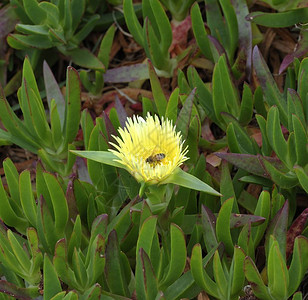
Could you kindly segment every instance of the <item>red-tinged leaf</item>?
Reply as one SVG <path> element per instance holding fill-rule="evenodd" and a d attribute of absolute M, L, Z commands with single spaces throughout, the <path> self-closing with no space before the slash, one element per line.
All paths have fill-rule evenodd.
<path fill-rule="evenodd" d="M 138 63 L 140 64 L 129 65 L 107 70 L 105 74 L 104 75 L 104 82 L 109 83 L 120 83 L 131 82 L 139 80 L 144 80 L 149 78 L 149 72 L 148 67 L 147 65 L 143 63 Z"/>
<path fill-rule="evenodd" d="M 103 113 L 103 117 L 105 125 L 108 135 L 108 139 L 109 141 L 112 140 L 111 134 L 112 135 L 113 135 L 117 136 L 117 132 L 112 123 L 110 119 L 106 113 L 104 111 Z"/>
<path fill-rule="evenodd" d="M 266 254 L 267 256 L 269 252 L 270 242 L 270 237 L 272 234 L 277 241 L 279 245 L 279 248 L 283 257 L 285 257 L 286 251 L 286 237 L 288 220 L 289 212 L 289 206 L 288 201 L 285 201 L 285 202 L 282 208 L 280 209 L 272 220 L 268 227 L 265 238 L 265 246 Z"/>
<path fill-rule="evenodd" d="M 253 52 L 253 62 L 254 68 L 256 72 L 258 80 L 263 90 L 266 102 L 270 105 L 275 105 L 278 107 L 281 121 L 284 126 L 287 126 L 287 105 L 285 100 L 283 96 L 280 92 L 274 79 L 268 67 L 257 46 L 255 46 Z"/>
<path fill-rule="evenodd" d="M 216 235 L 216 218 L 215 216 L 210 209 L 203 205 L 202 206 L 202 222 L 203 234 L 206 248 L 208 252 L 214 248 L 218 245 L 218 243 Z"/>
<path fill-rule="evenodd" d="M 143 249 L 144 248 L 140 248 L 140 252 L 139 250 L 141 262 L 142 263 L 143 277 L 146 295 L 147 295 L 147 299 L 157 299 L 155 298 L 158 292 L 158 283 L 150 260 L 148 255 L 147 254 Z"/>
<path fill-rule="evenodd" d="M 181 131 L 182 133 L 183 138 L 186 139 L 187 137 L 190 123 L 193 106 L 193 102 L 195 95 L 196 89 L 193 89 L 186 99 L 184 104 L 179 114 L 176 122 L 177 130 Z"/>
<path fill-rule="evenodd" d="M 43 66 L 43 70 L 44 80 L 47 98 L 49 108 L 51 108 L 51 100 L 54 99 L 56 104 L 61 124 L 61 126 L 63 126 L 65 115 L 65 103 L 64 98 L 52 72 L 49 66 L 46 61 L 44 61 Z"/>
<path fill-rule="evenodd" d="M 272 298 L 269 293 L 267 288 L 264 283 L 258 270 L 252 259 L 249 257 L 247 255 L 244 261 L 244 269 L 245 275 L 248 281 L 249 282 L 254 293 L 260 299 L 268 300 L 272 300 Z"/>
<path fill-rule="evenodd" d="M 104 269 L 107 283 L 109 288 L 112 293 L 118 294 L 124 296 L 129 296 L 128 284 L 127 279 L 124 272 L 123 267 L 121 260 L 120 248 L 118 240 L 116 231 L 112 230 L 108 237 L 108 241 L 106 246 L 105 259 L 106 257 L 105 270 Z"/>
<path fill-rule="evenodd" d="M 239 26 L 238 27 L 239 48 L 240 50 L 244 49 L 246 53 L 246 70 L 250 78 L 251 67 L 252 61 L 251 63 L 252 57 L 252 32 L 251 25 L 245 18 L 249 12 L 248 6 L 246 1 L 244 0 L 240 0 L 232 2 L 235 12 Z"/>
<path fill-rule="evenodd" d="M 306 208 L 296 219 L 292 224 L 287 233 L 286 255 L 287 260 L 293 252 L 293 247 L 295 238 L 301 234 L 305 227 L 308 217 L 308 208 Z"/>
<path fill-rule="evenodd" d="M 265 218 L 264 218 L 260 216 L 243 214 L 231 214 L 230 219 L 230 228 L 237 228 L 242 227 L 247 224 L 250 223 L 251 223 L 252 226 L 257 226 L 265 222 Z"/>
<path fill-rule="evenodd" d="M 226 153 L 218 152 L 216 153 L 215 153 L 218 157 L 224 159 L 238 167 L 251 173 L 260 176 L 267 178 L 270 178 L 270 175 L 263 166 L 261 159 L 264 159 L 270 163 L 276 168 L 279 170 L 283 171 L 287 171 L 287 170 L 284 165 L 278 158 L 268 157 L 262 157 L 259 155 L 244 154 L 234 153 Z"/>
<path fill-rule="evenodd" d="M 117 94 L 115 97 L 115 110 L 116 108 L 118 118 L 120 122 L 122 128 L 124 128 L 128 116 L 125 109 L 124 109 L 123 105 L 118 96 Z"/>
<path fill-rule="evenodd" d="M 302 37 L 297 45 L 296 50 L 292 53 L 289 54 L 285 56 L 280 66 L 279 71 L 279 75 L 286 70 L 289 65 L 294 61 L 294 58 L 300 58 L 307 54 L 308 50 L 308 33 L 303 30 L 302 35 Z"/>
<path fill-rule="evenodd" d="M 226 58 L 228 57 L 226 52 L 224 48 L 218 40 L 214 37 L 210 35 L 208 35 L 209 40 L 212 47 L 212 52 L 214 48 L 215 51 L 216 49 L 217 60 L 215 59 L 216 62 L 220 56 L 222 56 L 224 53 Z M 215 58 L 215 54 L 214 57 Z"/>
<path fill-rule="evenodd" d="M 66 192 L 66 196 L 69 213 L 69 220 L 75 220 L 76 217 L 78 213 L 78 209 L 77 208 L 75 194 L 74 196 L 73 182 L 71 179 L 68 183 Z"/>
<path fill-rule="evenodd" d="M 0 280 L 0 292 L 4 293 L 15 298 L 15 299 L 24 300 L 30 300 L 35 298 L 39 296 L 40 295 L 37 287 L 22 288 L 16 285 L 5 280 Z"/>
<path fill-rule="evenodd" d="M 172 32 L 173 40 L 172 38 L 172 43 L 169 49 L 169 52 L 176 50 L 176 47 L 180 47 L 182 48 L 186 46 L 187 42 L 187 35 L 192 25 L 190 16 L 188 16 L 181 22 L 171 22 Z"/>
<path fill-rule="evenodd" d="M 18 20 L 17 19 L 14 10 L 16 9 L 11 5 L 6 5 L 8 6 L 4 6 L 0 11 L 0 37 L 1 39 L 5 37 L 12 31 L 13 31 L 16 24 Z"/>

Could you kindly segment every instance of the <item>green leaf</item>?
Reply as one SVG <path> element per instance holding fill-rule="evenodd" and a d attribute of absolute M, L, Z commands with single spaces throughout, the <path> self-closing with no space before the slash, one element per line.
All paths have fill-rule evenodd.
<path fill-rule="evenodd" d="M 231 235 L 230 228 L 230 217 L 233 205 L 234 199 L 235 198 L 230 198 L 224 202 L 220 210 L 217 218 L 216 227 L 216 233 L 218 242 L 223 242 L 227 253 L 232 256 L 234 249 L 234 247 Z"/>
<path fill-rule="evenodd" d="M 11 34 L 7 37 L 7 41 L 10 46 L 15 49 L 20 50 L 25 50 L 30 48 L 41 49 L 48 49 L 53 47 L 54 46 L 49 37 L 42 36 L 36 35 L 27 35 L 27 36 L 19 34 Z"/>
<path fill-rule="evenodd" d="M 271 107 L 268 113 L 267 120 L 267 124 L 266 128 L 267 134 L 268 139 L 271 146 L 276 153 L 277 155 L 280 159 L 282 161 L 288 166 L 287 148 L 287 143 L 284 137 L 282 132 L 280 123 L 279 112 L 277 107 L 273 106 L 274 107 Z"/>
<path fill-rule="evenodd" d="M 204 259 L 203 261 L 202 258 L 202 251 L 201 246 L 200 244 L 196 244 L 193 249 L 192 252 L 190 264 L 191 268 L 191 272 L 194 279 L 199 286 L 209 294 L 215 297 L 216 298 L 220 299 L 220 295 L 219 290 L 216 284 L 209 276 L 204 269 L 203 266 L 207 265 L 210 260 L 216 252 L 217 247 L 213 248 L 207 255 Z"/>
<path fill-rule="evenodd" d="M 269 221 L 270 213 L 270 207 L 271 205 L 270 200 L 270 196 L 269 192 L 263 190 L 258 199 L 257 205 L 255 211 L 254 210 L 254 215 L 259 216 L 261 216 L 265 218 L 265 222 L 251 229 L 251 232 L 254 244 L 254 248 L 256 248 L 262 239 L 263 237 Z"/>
<path fill-rule="evenodd" d="M 189 95 L 187 97 L 180 112 L 176 122 L 176 126 L 177 130 L 181 131 L 183 139 L 187 139 L 188 137 L 189 129 L 191 130 L 190 128 L 192 115 L 193 113 L 193 103 L 195 95 L 195 89 L 193 89 Z M 199 138 L 199 134 L 196 138 L 197 139 Z"/>
<path fill-rule="evenodd" d="M 109 57 L 113 41 L 116 28 L 115 25 L 112 25 L 106 32 L 102 40 L 98 54 L 98 59 L 102 62 L 106 69 L 108 69 L 109 61 Z"/>
<path fill-rule="evenodd" d="M 220 294 L 220 298 L 226 299 L 228 291 L 226 287 L 228 286 L 227 275 L 224 270 L 220 259 L 219 251 L 217 250 L 216 250 L 214 255 L 213 262 L 213 273 L 215 281 L 217 286 L 220 291 L 219 294 Z"/>
<path fill-rule="evenodd" d="M 33 25 L 21 24 L 17 24 L 16 26 L 16 30 L 22 33 L 26 34 L 43 35 L 48 35 L 48 26 L 44 25 Z"/>
<path fill-rule="evenodd" d="M 68 50 L 64 50 L 62 51 L 64 55 L 68 56 L 74 63 L 82 67 L 90 69 L 104 71 L 105 67 L 101 61 L 91 52 L 86 48 L 76 48 L 78 49 Z M 70 67 L 68 68 L 72 69 L 74 68 Z"/>
<path fill-rule="evenodd" d="M 163 290 L 172 284 L 177 279 L 180 277 L 184 270 L 186 262 L 187 251 L 186 250 L 186 244 L 183 231 L 175 224 L 171 224 L 170 229 L 171 241 L 171 245 L 170 247 L 171 251 L 171 255 L 168 270 L 169 271 L 165 270 L 165 276 L 160 284 L 160 289 Z"/>
<path fill-rule="evenodd" d="M 20 175 L 19 179 L 19 183 L 20 189 L 19 187 L 21 205 L 23 209 L 25 215 L 29 221 L 32 226 L 36 227 L 36 220 L 37 218 L 36 213 L 36 205 L 35 200 L 33 194 L 30 175 L 30 171 L 26 170 L 24 170 Z"/>
<path fill-rule="evenodd" d="M 47 14 L 44 9 L 41 8 L 38 3 L 37 0 L 23 0 L 23 6 L 27 15 L 31 20 L 34 24 L 43 24 L 45 21 L 47 17 Z"/>
<path fill-rule="evenodd" d="M 233 83 L 231 77 L 227 64 L 226 58 L 223 54 L 219 59 L 214 69 L 213 76 L 213 102 L 216 118 L 221 121 L 224 121 L 221 115 L 222 112 L 231 113 L 234 117 L 238 117 L 240 112 L 239 99 L 237 92 Z"/>
<path fill-rule="evenodd" d="M 82 151 L 72 150 L 69 152 L 71 152 L 79 156 L 84 157 L 91 160 L 116 167 L 123 168 L 124 166 L 120 163 L 116 161 L 113 160 L 118 159 L 112 152 L 104 151 Z"/>
<path fill-rule="evenodd" d="M 207 58 L 213 61 L 213 58 L 206 30 L 205 29 L 199 6 L 197 2 L 195 3 L 194 3 L 191 9 L 191 17 L 192 27 L 196 41 L 200 49 L 205 56 Z"/>
<path fill-rule="evenodd" d="M 92 285 L 95 284 L 102 275 L 104 271 L 105 263 L 104 253 L 105 247 L 105 240 L 103 236 L 99 234 L 98 234 L 93 241 L 91 245 L 88 249 L 86 260 L 87 269 L 88 285 Z"/>
<path fill-rule="evenodd" d="M 167 106 L 165 114 L 165 118 L 171 120 L 174 125 L 176 122 L 178 111 L 178 106 L 179 92 L 179 88 L 175 88 L 171 95 L 170 95 Z"/>
<path fill-rule="evenodd" d="M 243 288 L 245 280 L 245 274 L 243 271 L 245 256 L 244 250 L 237 246 L 236 245 L 234 249 L 233 264 L 233 268 L 231 290 L 231 294 L 232 296 L 236 296 L 240 293 Z M 231 271 L 230 274 L 231 276 Z"/>
<path fill-rule="evenodd" d="M 46 61 L 44 61 L 43 66 L 43 70 L 44 80 L 47 98 L 48 105 L 51 112 L 50 112 L 52 115 L 52 109 L 51 105 L 52 99 L 54 99 L 59 117 L 61 124 L 61 128 L 63 128 L 63 125 L 65 117 L 65 102 L 63 96 L 59 87 L 55 79 L 53 74 Z"/>
<path fill-rule="evenodd" d="M 216 219 L 214 215 L 210 209 L 203 205 L 202 206 L 202 220 L 203 236 L 205 243 L 206 248 L 209 253 L 214 247 L 215 249 L 218 245 L 218 242 L 216 236 Z"/>
<path fill-rule="evenodd" d="M 117 237 L 116 231 L 112 230 L 108 237 L 108 241 L 106 246 L 105 259 L 106 257 L 105 270 L 105 274 L 107 283 L 110 290 L 113 293 L 124 296 L 129 296 L 130 294 L 128 288 L 128 284 L 127 279 L 125 276 L 123 266 L 121 261 L 120 248 Z"/>
<path fill-rule="evenodd" d="M 23 270 L 25 273 L 30 275 L 29 273 L 31 265 L 30 260 L 28 255 L 24 250 L 20 244 L 17 239 L 14 235 L 11 230 L 8 230 L 7 233 L 8 240 L 15 256 L 20 266 Z M 32 282 L 32 284 L 38 283 L 36 282 Z"/>
<path fill-rule="evenodd" d="M 172 37 L 173 39 L 171 26 L 168 18 L 163 7 L 159 1 L 157 0 L 151 0 L 149 2 L 158 28 L 159 34 L 160 47 L 161 47 L 163 53 L 168 53 L 169 48 L 172 42 Z M 154 21 L 149 15 L 150 21 L 153 25 Z"/>
<path fill-rule="evenodd" d="M 65 139 L 65 143 L 72 143 L 76 136 L 79 128 L 81 104 L 81 90 L 78 72 L 72 67 L 67 68 L 66 86 L 65 109 L 66 113 L 63 127 L 63 131 Z"/>
<path fill-rule="evenodd" d="M 59 232 L 63 232 L 67 223 L 68 219 L 68 210 L 67 201 L 64 193 L 61 186 L 55 176 L 49 173 L 44 173 L 43 175 L 50 195 L 53 207 L 54 214 L 55 220 L 55 227 Z"/>
<path fill-rule="evenodd" d="M 243 126 L 245 126 L 249 124 L 252 118 L 253 112 L 253 99 L 252 92 L 248 84 L 245 83 L 244 86 L 243 92 L 241 105 L 240 106 L 239 123 Z"/>
<path fill-rule="evenodd" d="M 72 0 L 71 2 L 71 6 L 72 24 L 72 31 L 74 31 L 76 30 L 79 23 L 82 19 L 82 17 L 85 11 L 86 5 L 86 1 L 84 0 Z"/>
<path fill-rule="evenodd" d="M 260 157 L 261 160 L 264 166 L 265 171 L 270 175 L 271 180 L 282 188 L 284 188 L 288 189 L 293 187 L 297 185 L 298 184 L 298 180 L 295 175 L 295 174 L 290 172 L 286 173 L 279 170 L 275 167 L 267 160 L 262 157 Z"/>
<path fill-rule="evenodd" d="M 308 161 L 307 157 L 308 155 L 306 147 L 307 143 L 307 134 L 305 129 L 299 118 L 296 115 L 292 115 L 292 121 L 294 130 L 295 142 L 295 147 L 296 155 L 297 159 L 296 162 L 298 165 L 305 166 Z"/>
<path fill-rule="evenodd" d="M 261 132 L 262 138 L 262 146 L 261 150 L 263 155 L 266 156 L 270 156 L 271 154 L 272 149 L 268 140 L 268 138 L 266 132 L 266 121 L 264 117 L 260 115 L 256 115 L 256 119 L 258 123 Z"/>
<path fill-rule="evenodd" d="M 155 276 L 153 268 L 150 260 L 148 255 L 147 254 L 141 247 L 139 253 L 142 266 L 143 276 L 143 282 L 146 295 L 146 299 L 157 299 L 156 296 L 158 293 L 158 284 L 157 279 Z"/>
<path fill-rule="evenodd" d="M 248 255 L 245 259 L 244 264 L 244 269 L 245 275 L 248 281 L 251 285 L 253 291 L 256 296 L 261 299 L 268 300 L 272 300 L 272 298 L 269 293 L 267 288 L 264 283 L 258 270 L 253 261 Z"/>
<path fill-rule="evenodd" d="M 283 125 L 287 127 L 287 105 L 285 100 L 279 90 L 268 68 L 268 67 L 260 53 L 256 45 L 253 51 L 253 64 L 258 78 L 261 86 L 263 90 L 266 102 L 271 106 L 275 105 L 278 107 L 281 120 Z"/>
<path fill-rule="evenodd" d="M 154 101 L 155 104 L 159 114 L 161 117 L 165 115 L 167 107 L 167 100 L 165 96 L 161 87 L 160 82 L 157 76 L 153 66 L 151 62 L 149 61 L 148 60 L 149 73 L 151 86 L 153 95 Z"/>
<path fill-rule="evenodd" d="M 200 191 L 213 195 L 217 196 L 221 196 L 221 194 L 205 183 L 199 179 L 192 175 L 186 172 L 179 168 L 176 170 L 166 179 L 159 184 L 164 184 L 171 183 L 175 184 L 192 189 L 199 191 Z"/>
<path fill-rule="evenodd" d="M 280 251 L 278 243 L 272 235 L 270 238 L 271 247 L 270 245 L 269 253 L 267 261 L 268 288 L 271 295 L 276 299 L 287 299 L 287 291 L 289 283 L 289 277 L 287 268 L 285 260 Z"/>
<path fill-rule="evenodd" d="M 50 107 L 50 114 L 51 134 L 54 147 L 58 149 L 61 145 L 63 141 L 61 119 L 58 112 L 57 105 L 55 99 L 52 99 Z M 62 122 L 64 121 L 63 119 Z"/>
<path fill-rule="evenodd" d="M 159 255 L 159 250 L 157 233 L 156 228 L 157 218 L 156 216 L 152 216 L 148 218 L 143 224 L 140 230 L 139 237 L 137 242 L 136 253 L 137 260 L 136 263 L 136 272 L 135 276 L 136 280 L 136 289 L 137 297 L 141 299 L 146 299 L 146 287 L 144 283 L 144 276 L 142 263 L 140 254 L 141 248 L 149 256 L 151 260 L 152 264 L 157 262 L 155 261 L 151 259 L 152 253 L 152 249 L 155 249 L 158 253 L 155 253 L 155 256 L 159 259 L 158 255 Z"/>
<path fill-rule="evenodd" d="M 130 32 L 133 36 L 136 41 L 139 45 L 144 46 L 143 33 L 143 32 L 142 28 L 139 22 L 134 9 L 132 0 L 124 0 L 123 3 L 123 8 L 125 20 L 128 28 Z"/>
<path fill-rule="evenodd" d="M 17 228 L 19 231 L 24 232 L 25 230 L 28 226 L 28 222 L 23 218 L 17 215 L 14 209 L 11 205 L 3 186 L 2 181 L 0 183 L 0 198 L 2 203 L 0 209 L 0 218 L 3 220 L 6 225 Z"/>
<path fill-rule="evenodd" d="M 262 26 L 278 28 L 285 27 L 289 27 L 299 23 L 303 23 L 307 22 L 307 19 L 308 9 L 304 7 L 300 8 L 299 8 L 287 11 L 275 13 L 255 12 L 249 14 L 246 18 L 250 21 Z"/>
<path fill-rule="evenodd" d="M 285 201 L 284 205 L 283 206 L 277 213 L 273 219 L 268 227 L 265 238 L 265 247 L 266 255 L 268 256 L 269 251 L 271 247 L 270 242 L 271 236 L 273 236 L 278 243 L 279 247 L 282 257 L 285 257 L 286 253 L 286 236 L 288 220 L 289 210 L 289 206 L 288 201 Z"/>
<path fill-rule="evenodd" d="M 19 181 L 18 183 L 19 178 L 17 177 L 19 177 L 17 169 L 14 164 L 10 158 L 6 158 L 3 163 L 3 167 L 7 183 L 9 190 L 10 195 L 13 201 L 17 204 L 21 203 L 20 202 L 19 191 Z"/>
<path fill-rule="evenodd" d="M 308 194 L 308 176 L 303 168 L 299 166 L 294 166 L 294 170 L 301 186 Z"/>
<path fill-rule="evenodd" d="M 54 252 L 53 263 L 53 265 L 60 279 L 70 286 L 73 287 L 78 287 L 78 285 L 76 282 L 76 278 L 74 272 L 69 267 L 67 263 L 67 259 L 66 244 L 65 239 L 60 239 L 56 244 Z"/>
<path fill-rule="evenodd" d="M 227 42 L 223 43 L 230 60 L 231 62 L 233 59 L 234 53 L 238 45 L 238 24 L 234 7 L 230 0 L 220 0 L 219 2 L 223 11 L 224 15 L 227 36 Z M 221 35 L 221 36 L 223 40 L 223 36 Z M 220 29 L 219 27 L 218 30 Z"/>
<path fill-rule="evenodd" d="M 44 274 L 43 278 L 44 280 L 44 300 L 48 300 L 50 299 L 58 293 L 62 291 L 61 285 L 56 271 L 49 258 L 47 254 L 45 252 L 44 259 L 44 268 L 43 266 Z"/>
<path fill-rule="evenodd" d="M 302 295 L 302 293 L 301 292 L 297 292 L 293 295 L 292 300 L 303 300 Z"/>
<path fill-rule="evenodd" d="M 293 254 L 292 259 L 289 270 L 288 271 L 289 278 L 288 293 L 289 298 L 298 288 L 303 279 L 305 273 L 308 267 L 308 259 L 306 254 L 308 250 L 308 239 L 303 236 L 299 236 L 295 238 L 295 240 L 293 250 Z"/>

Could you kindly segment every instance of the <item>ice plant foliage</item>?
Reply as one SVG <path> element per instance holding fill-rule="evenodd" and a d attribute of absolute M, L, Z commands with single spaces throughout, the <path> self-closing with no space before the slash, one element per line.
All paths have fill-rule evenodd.
<path fill-rule="evenodd" d="M 160 121 L 157 115 L 153 117 L 149 113 L 145 120 L 140 116 L 135 116 L 128 118 L 124 129 L 119 129 L 119 137 L 114 137 L 117 143 L 111 143 L 118 151 L 110 149 L 110 151 L 117 157 L 116 161 L 124 165 L 127 170 L 135 177 L 137 181 L 141 181 L 153 184 L 161 182 L 173 173 L 177 167 L 181 165 L 187 159 L 186 155 L 189 149 L 183 147 L 184 142 L 180 133 L 175 131 L 177 130 L 170 120 L 164 118 Z"/>

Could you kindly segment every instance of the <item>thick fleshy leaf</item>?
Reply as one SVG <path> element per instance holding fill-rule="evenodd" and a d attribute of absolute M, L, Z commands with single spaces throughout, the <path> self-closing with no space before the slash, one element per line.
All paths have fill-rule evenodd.
<path fill-rule="evenodd" d="M 181 131 L 183 138 L 186 139 L 188 135 L 189 128 L 191 119 L 193 106 L 193 102 L 195 94 L 196 89 L 193 89 L 186 99 L 180 112 L 177 119 L 176 124 L 177 130 Z"/>
<path fill-rule="evenodd" d="M 139 63 L 141 64 L 136 64 L 128 66 L 124 66 L 107 70 L 105 74 L 104 75 L 104 81 L 107 83 L 131 82 L 139 80 L 144 80 L 149 78 L 149 70 L 147 65 L 143 63 Z"/>
<path fill-rule="evenodd" d="M 166 179 L 162 182 L 160 184 L 172 183 L 175 184 L 192 189 L 210 194 L 217 196 L 220 196 L 221 194 L 205 183 L 199 179 L 192 175 L 186 172 L 179 168 L 178 169 L 176 173 L 176 171 L 172 174 Z"/>
<path fill-rule="evenodd" d="M 110 165 L 116 167 L 123 168 L 124 166 L 120 163 L 114 160 L 117 159 L 118 159 L 113 153 L 106 151 L 80 151 L 72 150 L 71 152 L 82 157 L 99 162 L 101 163 Z"/>
<path fill-rule="evenodd" d="M 266 178 L 270 178 L 270 176 L 266 171 L 266 170 L 263 166 L 263 164 L 261 158 L 261 156 L 257 155 L 244 154 L 232 153 L 227 153 L 217 152 L 214 154 L 223 159 L 224 159 L 240 168 L 256 175 L 261 176 Z M 270 157 L 262 157 L 264 159 L 265 159 L 272 165 L 279 170 L 283 170 L 287 171 L 283 164 L 279 159 Z"/>
<path fill-rule="evenodd" d="M 286 236 L 288 220 L 289 210 L 289 206 L 288 201 L 285 201 L 285 202 L 282 208 L 280 209 L 272 220 L 267 230 L 265 238 L 265 246 L 266 254 L 268 255 L 270 247 L 270 237 L 272 234 L 277 241 L 279 245 L 279 248 L 283 257 L 285 257 L 286 251 Z"/>
<path fill-rule="evenodd" d="M 250 283 L 254 293 L 258 298 L 266 300 L 272 300 L 272 298 L 269 293 L 267 288 L 264 283 L 258 270 L 253 261 L 248 255 L 245 259 L 244 264 L 244 269 L 245 275 L 249 283 Z"/>
<path fill-rule="evenodd" d="M 44 278 L 43 276 L 44 282 L 44 300 L 46 300 L 50 299 L 58 293 L 62 291 L 61 285 L 56 271 L 49 258 L 47 254 L 45 254 L 44 259 L 44 268 L 43 266 L 44 274 Z"/>
<path fill-rule="evenodd" d="M 232 256 L 234 249 L 234 247 L 230 230 L 230 217 L 233 205 L 234 199 L 235 198 L 230 198 L 224 202 L 219 212 L 216 223 L 216 231 L 217 239 L 219 242 L 223 242 L 227 253 Z"/>
<path fill-rule="evenodd" d="M 287 291 L 289 283 L 289 276 L 285 260 L 283 255 L 281 254 L 278 243 L 272 235 L 270 238 L 270 244 L 271 244 L 267 261 L 268 288 L 272 296 L 276 299 L 287 299 Z"/>
<path fill-rule="evenodd" d="M 193 249 L 190 262 L 191 270 L 192 275 L 198 285 L 209 294 L 219 299 L 220 297 L 219 289 L 218 289 L 217 285 L 210 277 L 206 272 L 204 268 L 209 262 L 213 257 L 216 252 L 218 246 L 212 249 L 206 256 L 202 261 L 202 251 L 201 246 L 200 244 L 196 244 Z"/>
<path fill-rule="evenodd" d="M 46 61 L 44 61 L 43 66 L 44 81 L 49 108 L 51 108 L 51 100 L 55 98 L 55 101 L 60 120 L 61 124 L 62 128 L 63 127 L 65 112 L 65 103 L 64 98 L 52 72 Z"/>
<path fill-rule="evenodd" d="M 0 280 L 0 291 L 6 294 L 15 298 L 15 299 L 26 300 L 30 300 L 40 296 L 40 294 L 37 287 L 33 287 L 23 288 L 16 285 L 5 280 Z"/>
<path fill-rule="evenodd" d="M 254 47 L 253 54 L 253 63 L 256 73 L 264 94 L 266 102 L 270 105 L 275 105 L 278 107 L 282 124 L 287 127 L 287 107 L 286 102 L 279 90 L 271 74 L 269 69 L 262 56 L 257 46 Z"/>
<path fill-rule="evenodd" d="M 308 208 L 306 208 L 296 219 L 292 224 L 287 232 L 287 236 L 286 253 L 286 258 L 288 259 L 291 254 L 292 254 L 294 243 L 295 238 L 301 234 L 305 227 L 308 217 Z"/>
<path fill-rule="evenodd" d="M 129 296 L 128 285 L 127 279 L 125 276 L 121 261 L 120 249 L 115 229 L 109 233 L 108 240 L 106 247 L 105 258 L 106 256 L 105 271 L 106 279 L 109 288 L 111 292 L 117 294 L 125 296 Z"/>
<path fill-rule="evenodd" d="M 170 228 L 171 242 L 171 255 L 169 264 L 167 272 L 165 269 L 165 276 L 160 284 L 160 289 L 163 290 L 171 284 L 177 279 L 179 278 L 184 270 L 186 262 L 187 253 L 186 248 L 186 244 L 183 232 L 177 225 L 171 224 Z"/>
<path fill-rule="evenodd" d="M 210 209 L 205 206 L 202 205 L 202 221 L 203 235 L 205 243 L 206 248 L 208 252 L 210 251 L 218 245 L 218 243 L 216 235 L 216 219 L 214 215 Z"/>
<path fill-rule="evenodd" d="M 251 13 L 247 15 L 246 19 L 260 25 L 268 27 L 275 27 L 279 28 L 284 27 L 289 27 L 299 23 L 305 23 L 307 20 L 308 8 L 304 7 L 300 8 L 299 8 L 292 10 L 277 13 L 255 12 Z"/>
<path fill-rule="evenodd" d="M 306 237 L 300 236 L 295 239 L 293 251 L 293 255 L 289 270 L 289 278 L 288 295 L 291 296 L 298 288 L 298 287 L 303 279 L 305 272 L 307 272 L 308 264 L 307 252 L 308 250 L 308 240 Z"/>
<path fill-rule="evenodd" d="M 71 58 L 74 63 L 82 67 L 83 67 L 95 70 L 99 70 L 104 71 L 105 67 L 101 61 L 91 52 L 88 49 L 84 48 L 79 48 L 72 50 L 68 51 L 64 51 L 64 54 Z"/>
<path fill-rule="evenodd" d="M 140 248 L 140 257 L 142 265 L 143 275 L 143 280 L 147 299 L 157 299 L 156 296 L 158 293 L 158 284 L 157 279 L 155 276 L 153 268 L 150 260 L 148 255 L 147 254 L 143 249 L 144 248 Z"/>

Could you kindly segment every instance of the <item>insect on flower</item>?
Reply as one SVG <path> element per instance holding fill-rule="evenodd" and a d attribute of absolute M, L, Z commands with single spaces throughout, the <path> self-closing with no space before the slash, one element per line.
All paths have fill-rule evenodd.
<path fill-rule="evenodd" d="M 149 156 L 146 160 L 146 162 L 154 165 L 155 166 L 156 164 L 160 164 L 163 159 L 165 158 L 165 154 L 163 153 L 159 153 L 154 155 Z"/>

